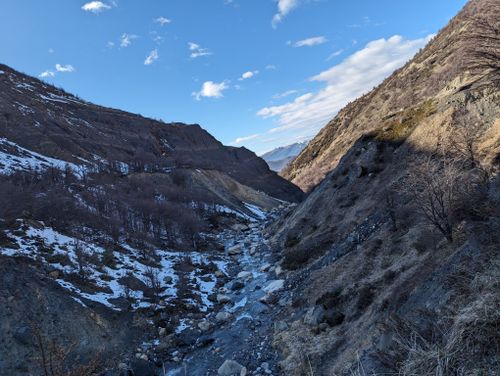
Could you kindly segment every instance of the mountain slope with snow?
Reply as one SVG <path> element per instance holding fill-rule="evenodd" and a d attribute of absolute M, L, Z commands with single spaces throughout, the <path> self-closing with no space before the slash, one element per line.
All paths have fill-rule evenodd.
<path fill-rule="evenodd" d="M 279 172 L 292 160 L 307 146 L 308 142 L 299 142 L 283 147 L 279 147 L 268 152 L 260 156 L 265 160 L 269 166 L 271 170 Z"/>

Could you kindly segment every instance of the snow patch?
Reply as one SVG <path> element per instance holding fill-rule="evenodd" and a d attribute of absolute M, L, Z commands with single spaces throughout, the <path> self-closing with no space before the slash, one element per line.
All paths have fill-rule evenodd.
<path fill-rule="evenodd" d="M 87 168 L 85 166 L 77 165 L 73 163 L 45 156 L 35 152 L 31 151 L 20 146 L 15 143 L 10 141 L 5 138 L 0 138 L 0 174 L 9 175 L 16 171 L 31 170 L 44 170 L 51 167 L 61 170 L 69 168 L 78 176 L 83 176 L 83 175 Z M 4 151 L 9 149 L 14 149 L 17 156 L 6 151 Z"/>

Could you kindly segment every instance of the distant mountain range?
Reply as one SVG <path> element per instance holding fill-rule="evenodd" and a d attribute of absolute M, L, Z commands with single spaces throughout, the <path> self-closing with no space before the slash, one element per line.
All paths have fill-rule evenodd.
<path fill-rule="evenodd" d="M 287 146 L 279 147 L 268 152 L 262 155 L 261 158 L 265 160 L 269 166 L 271 170 L 279 172 L 287 166 L 290 161 L 300 154 L 303 149 L 308 145 L 308 140 L 303 142 L 295 143 Z"/>

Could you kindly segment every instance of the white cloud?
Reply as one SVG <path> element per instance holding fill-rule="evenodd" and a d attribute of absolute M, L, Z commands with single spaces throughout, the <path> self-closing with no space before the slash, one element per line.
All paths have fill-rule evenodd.
<path fill-rule="evenodd" d="M 75 71 L 75 68 L 71 65 L 70 64 L 66 65 L 56 64 L 56 71 L 59 72 L 66 73 L 70 73 Z"/>
<path fill-rule="evenodd" d="M 47 70 L 43 72 L 38 76 L 41 78 L 53 78 L 55 77 L 57 73 L 70 73 L 75 71 L 75 68 L 71 65 L 70 64 L 66 65 L 56 64 L 55 67 L 55 71 L 51 70 Z"/>
<path fill-rule="evenodd" d="M 277 68 L 277 66 L 272 64 L 270 64 L 266 66 L 265 69 L 268 70 L 276 70 Z"/>
<path fill-rule="evenodd" d="M 303 95 L 288 103 L 278 106 L 267 107 L 258 111 L 257 115 L 264 118 L 276 118 L 278 123 L 276 127 L 268 131 L 268 133 L 286 132 L 287 137 L 296 136 L 313 136 L 342 108 L 349 102 L 357 98 L 379 84 L 396 69 L 402 66 L 421 48 L 431 39 L 432 35 L 420 39 L 412 40 L 405 39 L 400 36 L 396 35 L 388 39 L 381 39 L 370 42 L 362 49 L 356 52 L 337 65 L 311 78 L 310 81 L 323 82 L 326 86 L 317 92 Z"/>
<path fill-rule="evenodd" d="M 271 98 L 276 99 L 281 99 L 289 96 L 295 94 L 299 93 L 298 92 L 297 90 L 289 90 L 278 94 L 276 94 Z"/>
<path fill-rule="evenodd" d="M 155 61 L 159 59 L 159 54 L 158 49 L 154 49 L 154 50 L 150 52 L 150 53 L 147 57 L 144 62 L 144 65 L 150 65 Z"/>
<path fill-rule="evenodd" d="M 318 45 L 326 43 L 328 41 L 326 37 L 322 36 L 316 36 L 318 37 L 313 37 L 305 39 L 298 41 L 293 44 L 293 47 L 309 47 Z"/>
<path fill-rule="evenodd" d="M 273 28 L 276 28 L 279 23 L 282 22 L 283 18 L 287 15 L 295 8 L 298 6 L 298 0 L 276 0 L 278 4 L 278 11 L 274 16 L 272 20 L 272 24 Z"/>
<path fill-rule="evenodd" d="M 336 57 L 341 55 L 344 51 L 345 50 L 341 49 L 336 51 L 335 51 L 331 54 L 330 54 L 326 60 L 327 61 L 328 61 Z"/>
<path fill-rule="evenodd" d="M 200 100 L 204 97 L 209 98 L 219 98 L 223 97 L 223 91 L 229 88 L 226 81 L 218 83 L 211 81 L 204 82 L 200 91 L 192 93 L 196 100 Z"/>
<path fill-rule="evenodd" d="M 252 140 L 257 138 L 261 136 L 261 134 L 256 134 L 252 135 L 238 138 L 234 141 L 234 144 L 240 144 L 246 141 Z"/>
<path fill-rule="evenodd" d="M 51 78 L 55 77 L 55 72 L 48 70 L 47 70 L 43 72 L 38 76 L 41 78 L 47 78 L 51 77 Z"/>
<path fill-rule="evenodd" d="M 194 59 L 200 57 L 212 55 L 212 53 L 209 49 L 205 48 L 202 48 L 199 44 L 191 42 L 188 43 L 189 49 L 191 51 L 190 58 Z"/>
<path fill-rule="evenodd" d="M 102 2 L 103 1 L 92 1 L 83 5 L 81 9 L 85 11 L 91 12 L 96 14 L 101 12 L 104 10 L 111 9 L 111 6 Z"/>
<path fill-rule="evenodd" d="M 138 38 L 138 36 L 136 35 L 124 33 L 121 37 L 120 40 L 120 46 L 125 48 L 131 45 L 132 41 Z"/>
<path fill-rule="evenodd" d="M 257 70 L 253 71 L 248 71 L 242 74 L 242 75 L 239 79 L 239 81 L 241 81 L 252 78 L 253 77 L 259 73 L 259 71 Z"/>
<path fill-rule="evenodd" d="M 154 21 L 158 23 L 162 26 L 165 26 L 163 25 L 168 24 L 172 22 L 170 19 L 163 17 L 159 17 L 154 20 Z"/>
<path fill-rule="evenodd" d="M 52 48 L 49 48 L 48 51 L 49 54 L 52 54 L 56 51 Z"/>
<path fill-rule="evenodd" d="M 111 41 L 109 41 L 108 43 L 107 41 L 106 47 L 109 48 L 113 48 L 115 45 L 115 43 Z"/>

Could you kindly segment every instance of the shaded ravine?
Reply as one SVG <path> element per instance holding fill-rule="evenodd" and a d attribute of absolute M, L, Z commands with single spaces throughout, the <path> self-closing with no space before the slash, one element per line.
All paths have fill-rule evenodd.
<path fill-rule="evenodd" d="M 217 298 L 220 302 L 212 312 L 208 313 L 201 325 L 194 328 L 187 328 L 178 334 L 183 342 L 191 345 L 173 351 L 172 356 L 175 360 L 163 362 L 163 374 L 168 376 L 187 375 L 194 376 L 217 375 L 220 367 L 227 361 L 234 361 L 246 368 L 247 374 L 262 375 L 282 375 L 277 365 L 279 355 L 272 345 L 272 337 L 276 318 L 280 305 L 286 305 L 285 298 L 279 299 L 279 291 L 284 282 L 280 277 L 280 268 L 275 268 L 276 260 L 262 234 L 270 219 L 251 224 L 248 229 L 224 232 L 225 252 L 233 259 L 228 271 L 230 277 L 224 286 L 219 289 Z"/>

